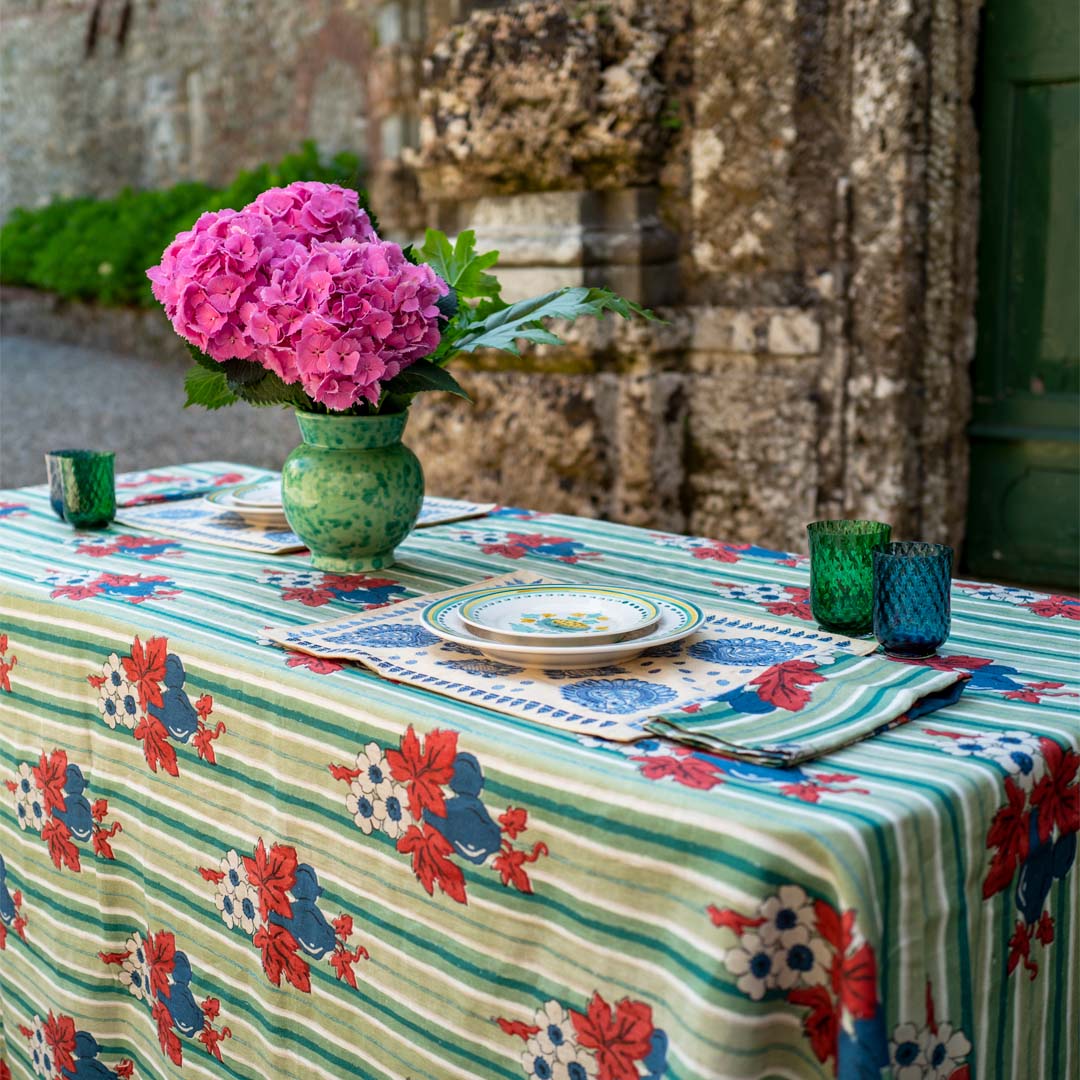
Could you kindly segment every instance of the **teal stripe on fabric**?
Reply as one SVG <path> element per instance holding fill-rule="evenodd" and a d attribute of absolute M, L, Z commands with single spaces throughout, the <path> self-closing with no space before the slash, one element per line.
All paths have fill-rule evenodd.
<path fill-rule="evenodd" d="M 827 1080 L 835 1062 L 819 1059 L 807 1035 L 812 1007 L 789 1000 L 777 983 L 752 997 L 740 960 L 783 890 L 794 887 L 852 920 L 852 948 L 871 947 L 885 1039 L 904 1024 L 925 1027 L 928 983 L 945 1021 L 977 1046 L 962 1063 L 975 1075 L 1005 1080 L 1024 1057 L 1049 1072 L 1075 1066 L 1080 1017 L 1067 995 L 1076 911 L 1075 869 L 1050 892 L 1056 940 L 1031 947 L 1040 975 L 1006 971 L 1017 880 L 985 901 L 980 893 L 994 852 L 986 843 L 1016 769 L 994 753 L 952 754 L 954 733 L 976 748 L 1012 731 L 1080 750 L 1077 720 L 1080 691 L 1080 624 L 1034 613 L 1007 592 L 954 596 L 953 633 L 942 654 L 988 659 L 957 704 L 788 770 L 742 765 L 656 739 L 622 749 L 391 683 L 352 667 L 328 676 L 285 666 L 286 654 L 255 642 L 262 628 L 350 616 L 358 609 L 337 599 L 313 608 L 285 598 L 263 571 L 308 569 L 306 556 L 276 558 L 184 543 L 182 554 L 146 562 L 120 553 L 98 559 L 75 551 L 74 535 L 53 518 L 44 493 L 9 493 L 32 508 L 28 517 L 0 516 L 0 663 L 20 657 L 0 698 L 0 782 L 11 777 L 18 763 L 56 745 L 90 777 L 87 798 L 108 798 L 116 860 L 106 863 L 80 843 L 83 871 L 56 870 L 42 839 L 18 831 L 10 801 L 0 800 L 0 844 L 29 921 L 30 947 L 10 934 L 0 965 L 5 1002 L 0 1024 L 17 1075 L 25 1075 L 24 1040 L 10 1025 L 28 1020 L 26 994 L 39 1012 L 61 1005 L 75 1017 L 114 1016 L 103 1060 L 111 1066 L 133 1044 L 139 1076 L 171 1076 L 148 1017 L 124 1010 L 127 994 L 95 956 L 143 922 L 173 931 L 195 966 L 194 992 L 218 995 L 242 1035 L 223 1044 L 224 1068 L 185 1040 L 185 1071 L 253 1079 L 272 1067 L 286 1080 L 347 1075 L 435 1080 L 526 1077 L 519 1060 L 528 1042 L 497 1027 L 494 1017 L 529 1026 L 544 1007 L 579 1011 L 642 1007 L 671 1042 L 661 1080 L 711 1080 L 714 1076 L 787 1075 Z M 809 630 L 797 615 L 773 616 L 762 599 L 807 587 L 806 566 L 735 552 L 736 563 L 694 558 L 681 538 L 556 515 L 524 522 L 498 517 L 439 526 L 411 536 L 388 576 L 416 594 L 527 568 L 556 580 L 665 586 L 738 619 L 771 619 Z M 458 734 L 457 752 L 475 755 L 482 781 L 479 803 L 493 820 L 513 806 L 528 814 L 528 830 L 506 845 L 521 854 L 540 841 L 550 850 L 525 865 L 532 893 L 505 886 L 490 854 L 477 866 L 454 853 L 469 903 L 454 901 L 434 882 L 430 898 L 392 836 L 360 831 L 344 801 L 351 788 L 328 773 L 329 762 L 351 766 L 370 741 L 395 749 L 411 724 L 422 746 L 435 729 Z M 197 866 L 216 864 L 229 848 L 248 853 L 258 839 L 290 846 L 319 873 L 325 917 L 349 912 L 373 960 L 358 963 L 361 993 L 338 982 L 328 961 L 312 962 L 312 995 L 268 983 L 251 940 L 224 924 Z M 184 666 L 191 695 L 212 696 L 210 723 L 225 720 L 214 767 L 177 743 L 180 777 L 150 773 L 131 734 L 107 730 L 86 677 L 137 636 L 165 638 Z M 64 573 L 162 573 L 185 592 L 143 603 L 52 598 L 40 579 L 49 567 Z M 503 542 L 512 533 L 563 537 L 601 555 L 572 565 L 528 550 L 520 560 L 485 554 L 470 539 L 487 533 Z M 749 718 L 751 740 L 770 741 L 786 716 Z M 861 709 L 879 706 L 885 687 L 852 688 Z M 895 676 L 899 686 L 933 676 L 920 667 Z M 830 715 L 819 724 L 831 739 L 844 723 Z M 264 1044 L 298 1055 L 266 1060 Z M 55 966 L 38 987 L 33 972 Z M 835 998 L 827 966 L 822 987 Z"/>

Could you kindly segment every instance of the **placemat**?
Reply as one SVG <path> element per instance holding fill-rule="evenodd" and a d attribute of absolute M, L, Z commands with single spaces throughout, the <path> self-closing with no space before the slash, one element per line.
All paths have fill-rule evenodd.
<path fill-rule="evenodd" d="M 296 628 L 270 628 L 263 636 L 282 646 L 329 659 L 352 659 L 390 679 L 557 728 L 625 743 L 660 733 L 677 742 L 756 762 L 794 764 L 864 737 L 908 715 L 915 704 L 947 689 L 959 683 L 958 674 L 898 664 L 869 655 L 877 644 L 761 619 L 745 619 L 707 610 L 704 626 L 685 640 L 652 649 L 631 661 L 589 669 L 528 668 L 488 659 L 476 648 L 442 641 L 422 623 L 421 614 L 432 601 L 476 589 L 474 585 L 402 601 L 390 608 Z M 486 580 L 483 587 L 559 582 L 536 574 L 517 574 Z"/>
<path fill-rule="evenodd" d="M 236 513 L 216 506 L 204 499 L 205 494 L 247 480 L 273 480 L 281 474 L 262 471 L 241 474 L 235 471 L 225 473 L 195 474 L 185 477 L 149 473 L 120 475 L 117 479 L 117 495 L 135 488 L 140 493 L 119 504 L 115 520 L 128 527 L 209 544 L 274 555 L 307 550 L 304 543 L 292 530 L 252 525 Z M 494 504 L 425 496 L 416 528 L 422 528 L 485 515 L 495 508 Z"/>
<path fill-rule="evenodd" d="M 290 529 L 270 528 L 249 524 L 237 513 L 221 509 L 202 498 L 118 508 L 115 520 L 122 525 L 163 535 L 215 545 L 274 555 L 306 550 L 306 545 Z"/>

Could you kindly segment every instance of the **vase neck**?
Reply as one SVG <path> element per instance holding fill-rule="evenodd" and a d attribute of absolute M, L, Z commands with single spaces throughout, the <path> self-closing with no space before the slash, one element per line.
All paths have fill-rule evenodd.
<path fill-rule="evenodd" d="M 390 446 L 400 442 L 408 417 L 407 412 L 384 415 L 366 416 L 348 416 L 320 415 L 297 410 L 295 414 L 304 443 L 330 449 L 374 449 Z"/>

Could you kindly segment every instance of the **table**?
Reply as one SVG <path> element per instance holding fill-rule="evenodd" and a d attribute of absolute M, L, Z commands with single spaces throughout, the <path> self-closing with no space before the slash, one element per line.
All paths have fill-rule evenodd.
<path fill-rule="evenodd" d="M 110 530 L 76 535 L 52 515 L 44 489 L 0 492 L 0 778 L 7 786 L 0 822 L 0 1076 L 536 1078 L 540 1080 L 701 1080 L 716 1077 L 1071 1077 L 1080 1065 L 1078 979 L 1078 602 L 959 581 L 954 591 L 954 634 L 935 663 L 971 673 L 959 704 L 791 770 L 753 767 L 652 739 L 626 747 L 569 735 L 259 643 L 264 626 L 306 623 L 525 566 L 574 580 L 658 582 L 723 610 L 808 622 L 806 559 L 784 553 L 510 508 L 413 534 L 392 571 L 362 579 L 312 573 L 304 556 L 271 557 Z M 122 494 L 142 496 L 250 474 L 243 467 L 211 463 L 127 478 Z"/>

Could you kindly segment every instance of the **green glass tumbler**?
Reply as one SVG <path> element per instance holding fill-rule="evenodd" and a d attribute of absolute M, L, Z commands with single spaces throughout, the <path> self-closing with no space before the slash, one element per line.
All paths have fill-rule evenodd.
<path fill-rule="evenodd" d="M 812 614 L 823 629 L 846 635 L 862 635 L 871 631 L 873 619 L 873 551 L 890 541 L 891 526 L 880 522 L 860 520 L 824 520 L 807 525 L 810 555 L 810 601 Z"/>
<path fill-rule="evenodd" d="M 68 523 L 81 528 L 97 528 L 109 525 L 115 517 L 116 507 L 114 456 L 112 452 L 83 450 L 69 453 L 60 460 L 60 472 L 64 518 Z"/>

